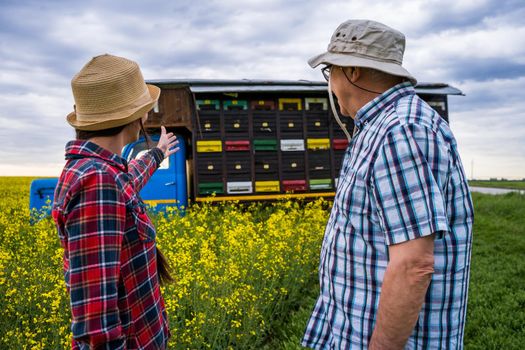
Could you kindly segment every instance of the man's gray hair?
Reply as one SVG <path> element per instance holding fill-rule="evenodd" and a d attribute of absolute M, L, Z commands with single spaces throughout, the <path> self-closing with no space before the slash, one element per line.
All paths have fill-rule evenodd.
<path fill-rule="evenodd" d="M 398 76 L 387 73 L 376 69 L 365 67 L 360 67 L 366 78 L 379 84 L 392 85 L 392 86 L 404 81 L 403 77 Z"/>

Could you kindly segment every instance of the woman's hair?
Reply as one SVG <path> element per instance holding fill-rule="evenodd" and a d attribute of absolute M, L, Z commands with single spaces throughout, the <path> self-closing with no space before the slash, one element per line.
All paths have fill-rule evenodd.
<path fill-rule="evenodd" d="M 157 273 L 159 277 L 160 284 L 162 285 L 173 282 L 174 280 L 170 272 L 171 268 L 167 259 L 158 248 L 156 248 L 157 264 Z M 79 140 L 88 140 L 93 137 L 114 136 L 120 133 L 130 123 L 125 125 L 107 129 L 91 131 L 88 131 L 75 129 L 76 133 L 76 138 Z M 148 149 L 151 148 L 151 139 L 145 129 L 143 125 L 142 119 L 138 119 L 140 120 L 141 132 L 145 139 Z"/>
<path fill-rule="evenodd" d="M 75 129 L 76 135 L 76 139 L 79 140 L 87 140 L 91 138 L 95 137 L 114 136 L 120 133 L 128 124 L 116 127 L 107 129 L 90 131 L 84 130 Z"/>

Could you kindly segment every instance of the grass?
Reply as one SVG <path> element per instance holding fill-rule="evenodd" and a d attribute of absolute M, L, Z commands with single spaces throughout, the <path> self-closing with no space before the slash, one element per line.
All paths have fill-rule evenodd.
<path fill-rule="evenodd" d="M 503 349 L 523 349 L 525 340 L 525 196 L 514 193 L 496 196 L 473 193 L 475 213 L 474 238 L 469 296 L 464 344 L 466 349 L 472 350 Z M 267 349 L 284 349 L 289 350 L 302 349 L 299 343 L 318 292 L 318 285 L 313 285 L 309 293 L 304 297 L 302 306 L 292 314 L 289 320 L 284 324 L 278 336 Z"/>
<path fill-rule="evenodd" d="M 474 240 L 465 343 L 467 349 L 522 349 L 525 340 L 525 196 L 516 194 L 497 196 L 474 194 L 475 214 Z"/>
<path fill-rule="evenodd" d="M 470 186 L 483 187 L 499 188 L 510 189 L 525 189 L 525 181 L 512 181 L 504 180 L 506 181 L 482 180 L 472 180 L 468 182 Z"/>

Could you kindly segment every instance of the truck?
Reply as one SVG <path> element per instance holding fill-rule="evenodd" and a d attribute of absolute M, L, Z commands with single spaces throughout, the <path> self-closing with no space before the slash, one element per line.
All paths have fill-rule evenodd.
<path fill-rule="evenodd" d="M 348 146 L 348 139 L 332 114 L 328 101 L 327 83 L 303 80 L 288 81 L 276 80 L 190 80 L 179 79 L 146 81 L 162 89 L 157 105 L 150 111 L 145 127 L 148 133 L 152 135 L 153 145 L 158 141 L 161 125 L 178 136 L 180 150 L 165 160 L 140 193 L 143 200 L 157 210 L 162 210 L 171 205 L 183 210 L 192 202 L 257 201 L 276 200 L 282 198 L 313 198 L 334 196 L 343 157 Z M 444 83 L 419 83 L 415 88 L 418 95 L 435 109 L 444 120 L 449 121 L 448 95 L 463 95 L 459 89 Z M 30 209 L 49 213 L 57 178 L 35 179 L 30 186 Z M 121 155 L 129 161 L 147 151 L 146 140 L 142 137 L 137 141 L 125 146 Z M 350 133 L 353 129 L 352 118 L 342 117 L 342 123 Z"/>

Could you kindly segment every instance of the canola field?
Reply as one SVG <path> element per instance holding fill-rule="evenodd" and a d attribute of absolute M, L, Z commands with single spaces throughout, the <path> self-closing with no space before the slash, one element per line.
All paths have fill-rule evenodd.
<path fill-rule="evenodd" d="M 173 211 L 153 217 L 157 228 L 157 243 L 171 262 L 176 283 L 166 286 L 163 291 L 168 311 L 172 336 L 170 349 L 256 349 L 264 347 L 277 331 L 274 327 L 285 322 L 290 313 L 297 309 L 316 284 L 318 258 L 323 234 L 331 203 L 320 199 L 309 203 L 286 201 L 269 204 L 192 205 L 184 217 Z M 0 177 L 0 295 L 0 349 L 54 349 L 69 348 L 71 339 L 69 305 L 62 273 L 62 251 L 53 221 L 48 217 L 31 226 L 29 222 L 30 215 L 28 207 L 30 178 Z"/>

